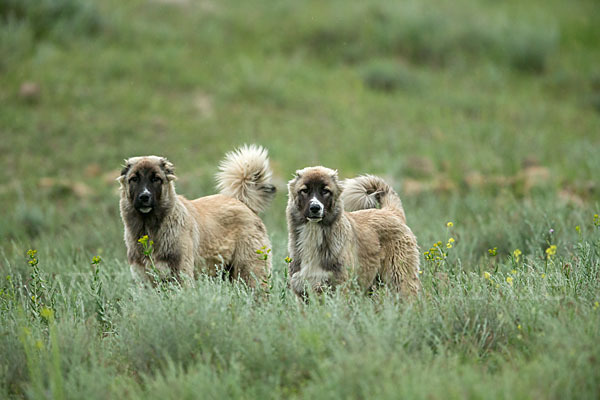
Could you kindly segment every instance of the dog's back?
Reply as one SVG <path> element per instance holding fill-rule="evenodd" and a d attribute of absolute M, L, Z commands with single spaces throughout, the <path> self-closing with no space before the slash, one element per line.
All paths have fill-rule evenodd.
<path fill-rule="evenodd" d="M 420 289 L 420 283 L 418 275 L 419 265 L 419 255 L 416 237 L 407 225 L 405 213 L 400 199 L 394 190 L 381 178 L 371 175 L 365 175 L 355 178 L 346 180 L 342 183 L 344 188 L 341 197 L 346 209 L 345 216 L 350 220 L 358 243 L 358 257 L 362 264 L 368 264 L 375 257 L 378 261 L 378 273 L 383 280 L 396 287 L 403 293 L 416 294 Z M 375 255 L 373 248 L 378 250 Z"/>
<path fill-rule="evenodd" d="M 351 179 L 346 179 L 342 184 L 344 188 L 341 197 L 347 211 L 353 211 L 378 208 L 383 209 L 387 209 L 398 214 L 404 223 L 406 223 L 406 219 L 401 200 L 391 186 L 388 185 L 382 178 L 372 175 L 364 175 Z"/>
<path fill-rule="evenodd" d="M 269 206 L 277 191 L 271 181 L 272 173 L 270 168 L 267 150 L 260 146 L 253 145 L 245 146 L 226 154 L 219 167 L 220 171 L 216 176 L 219 194 L 202 197 L 189 202 L 197 216 L 196 220 L 203 232 L 202 238 L 197 244 L 196 256 L 217 255 L 222 258 L 221 262 L 231 265 L 232 277 L 240 277 L 250 284 L 253 279 L 264 280 L 272 268 L 270 257 L 263 259 L 256 254 L 259 250 L 266 253 L 270 244 L 266 229 L 258 214 Z M 211 267 L 214 260 L 210 260 L 207 264 Z"/>
<path fill-rule="evenodd" d="M 173 165 L 163 157 L 149 156 L 128 158 L 120 178 L 121 192 L 120 208 L 125 228 L 125 237 L 132 274 L 142 279 L 151 278 L 147 271 L 157 269 L 162 279 L 170 275 L 192 277 L 201 271 L 214 276 L 220 267 L 230 273 L 232 278 L 241 277 L 250 287 L 263 282 L 270 274 L 271 260 L 259 257 L 256 252 L 261 249 L 265 250 L 271 246 L 266 229 L 257 213 L 267 207 L 276 192 L 270 181 L 271 175 L 266 150 L 258 146 L 246 146 L 227 155 L 221 166 L 221 171 L 217 177 L 221 194 L 190 200 L 175 193 Z M 153 243 L 152 261 L 143 253 L 138 239 L 146 234 Z"/>

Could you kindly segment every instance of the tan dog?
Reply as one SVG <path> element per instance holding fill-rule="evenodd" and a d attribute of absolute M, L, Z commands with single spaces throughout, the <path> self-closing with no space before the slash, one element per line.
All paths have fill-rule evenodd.
<path fill-rule="evenodd" d="M 219 194 L 191 200 L 176 194 L 174 184 L 175 178 L 173 166 L 167 159 L 155 156 L 135 157 L 128 159 L 120 177 L 120 210 L 125 229 L 124 235 L 131 271 L 135 278 L 146 280 L 154 274 L 149 258 L 144 255 L 138 239 L 145 235 L 154 242 L 153 259 L 155 268 L 163 279 L 167 277 L 188 278 L 197 277 L 198 273 L 206 273 L 214 277 L 220 269 L 229 272 L 231 278 L 241 278 L 252 288 L 269 276 L 271 266 L 270 259 L 264 260 L 255 252 L 260 248 L 271 248 L 265 226 L 257 214 L 268 206 L 275 194 L 275 188 L 271 183 L 271 172 L 266 150 L 256 146 L 244 146 L 238 150 L 227 154 L 217 175 Z"/>
<path fill-rule="evenodd" d="M 307 287 L 318 292 L 327 287 L 335 287 L 348 281 L 354 275 L 360 287 L 366 291 L 381 281 L 404 296 L 416 295 L 421 287 L 418 275 L 419 265 L 419 254 L 416 238 L 406 224 L 405 214 L 400 200 L 394 191 L 380 178 L 373 176 L 364 176 L 344 181 L 343 188 L 338 181 L 337 171 L 318 166 L 297 171 L 294 179 L 289 182 L 287 213 L 289 239 L 288 250 L 292 260 L 289 266 L 291 288 L 299 295 L 303 296 Z M 352 212 L 344 212 L 344 203 L 349 210 L 360 210 Z"/>

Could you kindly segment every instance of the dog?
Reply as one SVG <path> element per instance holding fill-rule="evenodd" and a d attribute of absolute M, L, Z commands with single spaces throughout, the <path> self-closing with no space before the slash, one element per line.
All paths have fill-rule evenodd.
<path fill-rule="evenodd" d="M 157 272 L 161 280 L 174 278 L 180 281 L 196 278 L 201 272 L 213 276 L 226 270 L 232 280 L 240 278 L 251 287 L 266 280 L 271 270 L 270 259 L 258 256 L 257 250 L 270 248 L 270 243 L 265 226 L 257 214 L 269 206 L 276 192 L 275 186 L 271 183 L 272 172 L 269 165 L 267 150 L 259 146 L 252 145 L 242 147 L 226 155 L 216 176 L 220 193 L 192 200 L 176 194 L 174 167 L 166 158 L 155 156 L 134 157 L 127 159 L 118 179 L 120 183 L 120 211 L 124 227 L 124 236 L 131 273 L 136 280 L 154 283 Z M 146 234 L 153 243 L 152 260 L 145 254 L 139 239 Z"/>
<path fill-rule="evenodd" d="M 288 229 L 288 251 L 292 260 L 289 264 L 290 286 L 299 297 L 306 297 L 306 289 L 313 290 L 318 293 L 325 289 L 345 285 L 355 278 L 360 288 L 366 292 L 382 282 L 405 297 L 415 296 L 420 290 L 419 269 L 419 250 L 415 236 L 406 224 L 406 219 L 400 198 L 384 180 L 375 176 L 367 175 L 339 182 L 337 171 L 320 166 L 296 170 L 296 175 L 288 184 L 288 202 L 286 210 Z"/>

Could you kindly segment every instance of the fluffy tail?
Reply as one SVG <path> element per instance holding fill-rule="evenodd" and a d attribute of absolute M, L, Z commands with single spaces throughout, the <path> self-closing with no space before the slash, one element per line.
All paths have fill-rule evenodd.
<path fill-rule="evenodd" d="M 346 210 L 351 211 L 373 208 L 391 209 L 397 211 L 405 221 L 405 216 L 401 200 L 396 193 L 382 178 L 371 175 L 364 175 L 351 179 L 346 179 L 343 183 L 343 190 L 341 196 Z"/>
<path fill-rule="evenodd" d="M 246 204 L 250 209 L 256 213 L 260 212 L 267 208 L 274 196 L 276 191 L 275 186 L 271 183 L 272 173 L 269 165 L 268 154 L 267 150 L 261 146 L 253 145 L 246 145 L 234 151 L 227 153 L 224 159 L 219 166 L 219 171 L 216 176 L 217 182 L 217 187 L 221 194 L 233 197 Z"/>

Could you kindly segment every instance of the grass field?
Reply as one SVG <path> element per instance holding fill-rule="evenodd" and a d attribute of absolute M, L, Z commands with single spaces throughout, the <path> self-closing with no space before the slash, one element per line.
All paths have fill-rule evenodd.
<path fill-rule="evenodd" d="M 600 398 L 600 155 L 600 7 L 596 0 L 474 1 L 314 1 L 106 0 L 0 0 L 0 387 L 0 398 L 514 398 Z M 251 292 L 241 284 L 201 278 L 193 288 L 139 288 L 130 280 L 119 214 L 116 176 L 125 157 L 146 154 L 166 155 L 177 167 L 177 191 L 191 198 L 214 193 L 214 174 L 224 153 L 243 143 L 260 143 L 269 149 L 279 194 L 263 217 L 272 241 L 273 276 L 268 296 Z M 368 296 L 336 292 L 300 305 L 286 286 L 286 183 L 296 169 L 317 164 L 337 168 L 343 178 L 366 172 L 381 175 L 398 190 L 422 251 L 423 294 L 413 302 L 403 302 L 389 292 Z"/>

